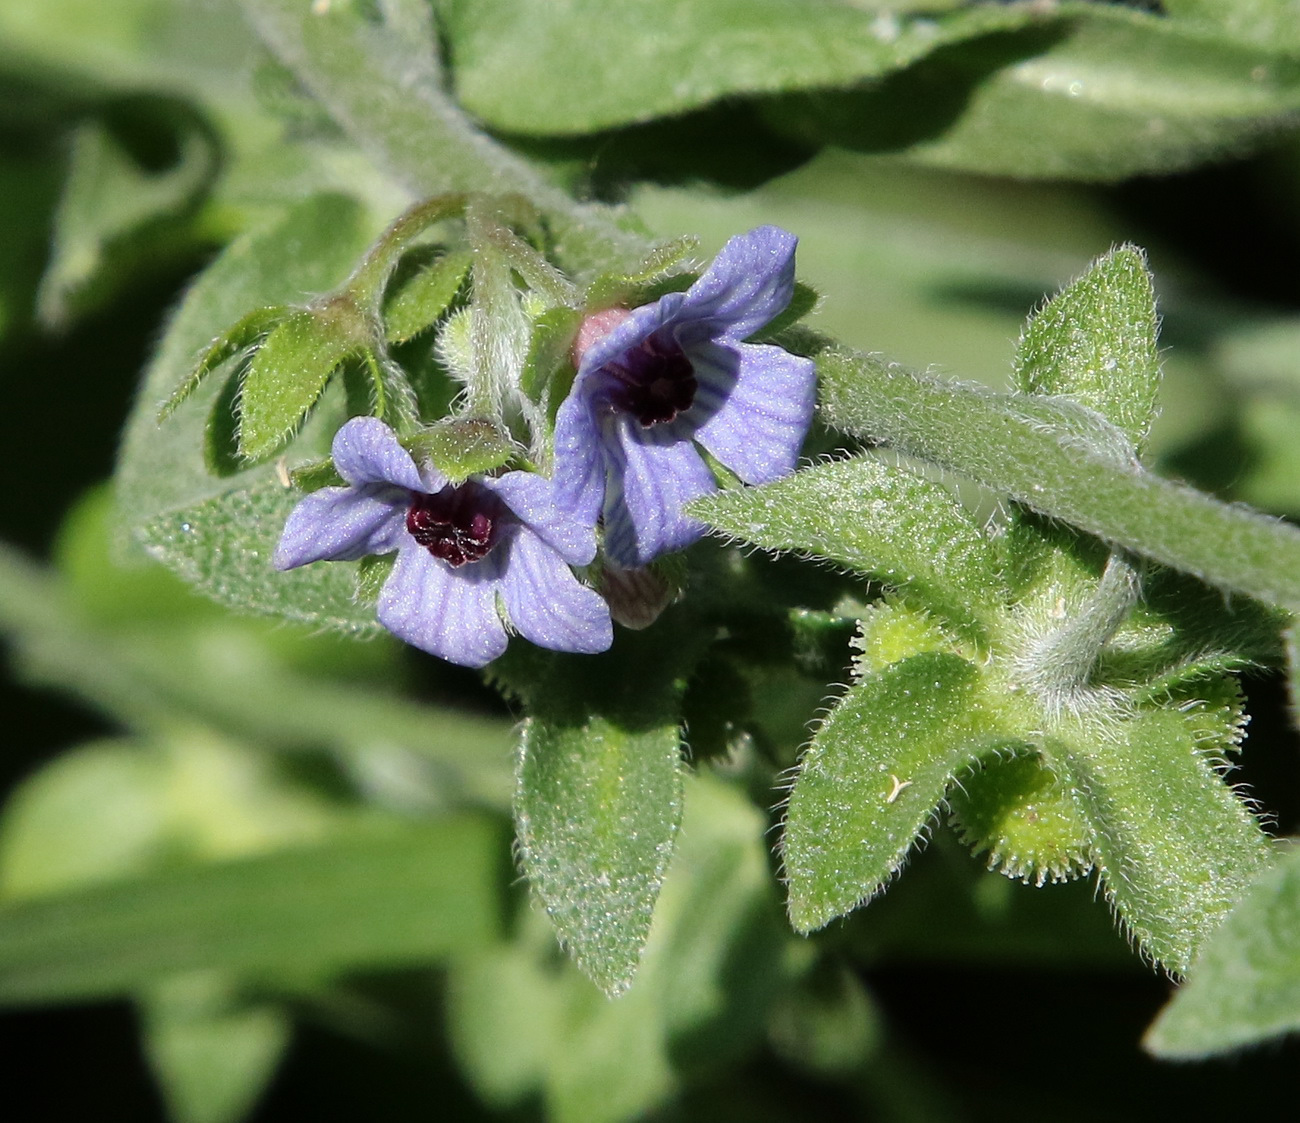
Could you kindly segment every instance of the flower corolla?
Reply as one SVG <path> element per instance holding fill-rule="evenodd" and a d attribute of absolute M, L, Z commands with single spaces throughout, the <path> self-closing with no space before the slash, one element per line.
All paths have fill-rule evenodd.
<path fill-rule="evenodd" d="M 376 613 L 381 624 L 404 641 L 449 661 L 471 667 L 483 666 L 506 650 L 509 627 L 538 646 L 564 651 L 591 653 L 605 650 L 613 640 L 608 606 L 596 592 L 582 584 L 568 567 L 590 563 L 596 550 L 594 530 L 557 505 L 550 480 L 521 470 L 454 483 L 432 466 L 418 466 L 387 425 L 372 416 L 349 420 L 333 438 L 334 467 L 349 486 L 324 488 L 305 497 L 289 515 L 272 563 L 281 571 L 320 560 L 349 560 L 396 551 L 396 562 L 379 595 Z"/>
<path fill-rule="evenodd" d="M 703 275 L 688 289 L 631 310 L 607 309 L 589 316 L 577 338 L 578 368 L 572 391 L 557 411 L 555 435 L 555 481 L 561 503 L 587 524 L 603 517 L 605 553 L 618 565 L 638 568 L 663 553 L 683 548 L 701 536 L 706 528 L 683 511 L 686 502 L 716 490 L 716 481 L 697 444 L 748 484 L 764 484 L 793 471 L 816 404 L 814 363 L 775 346 L 744 342 L 789 306 L 794 286 L 795 235 L 772 225 L 730 239 Z"/>

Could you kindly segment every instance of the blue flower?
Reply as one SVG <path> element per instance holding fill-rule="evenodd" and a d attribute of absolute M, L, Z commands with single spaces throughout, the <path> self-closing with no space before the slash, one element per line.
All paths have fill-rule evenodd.
<path fill-rule="evenodd" d="M 355 560 L 367 555 L 397 552 L 396 564 L 379 594 L 378 621 L 404 641 L 451 662 L 478 668 L 500 655 L 507 645 L 506 617 L 515 631 L 539 646 L 573 652 L 603 652 L 613 640 L 608 606 L 597 593 L 581 584 L 568 566 L 590 563 L 595 553 L 595 533 L 557 506 L 550 481 L 522 470 L 453 484 L 433 467 L 419 468 L 385 423 L 369 416 L 351 419 L 336 434 L 332 448 L 334 466 L 349 486 L 324 488 L 305 497 L 289 516 L 273 561 L 280 571 L 321 560 Z"/>
<path fill-rule="evenodd" d="M 786 308 L 792 298 L 796 237 L 778 227 L 764 226 L 730 240 L 703 275 L 685 293 L 672 293 L 632 311 L 613 309 L 589 317 L 578 337 L 579 366 L 572 391 L 557 413 L 555 437 L 555 481 L 563 505 L 590 524 L 603 514 L 606 554 L 620 566 L 637 567 L 666 552 L 682 548 L 701 536 L 705 526 L 684 513 L 685 502 L 716 490 L 716 482 L 696 446 L 697 442 L 747 484 L 763 484 L 792 472 L 816 405 L 814 363 L 776 347 L 742 342 Z"/>

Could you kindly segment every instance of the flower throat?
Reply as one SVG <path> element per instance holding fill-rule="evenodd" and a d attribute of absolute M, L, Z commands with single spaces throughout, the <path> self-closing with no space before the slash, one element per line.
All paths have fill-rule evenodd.
<path fill-rule="evenodd" d="M 652 335 L 603 368 L 620 383 L 611 397 L 614 405 L 621 411 L 632 414 L 645 427 L 670 422 L 692 405 L 699 386 L 691 363 L 677 343 Z"/>
<path fill-rule="evenodd" d="M 454 567 L 481 560 L 493 549 L 498 540 L 503 511 L 500 502 L 488 491 L 471 483 L 450 485 L 436 494 L 412 493 L 412 502 L 406 514 L 406 528 L 413 538 L 431 554 Z"/>

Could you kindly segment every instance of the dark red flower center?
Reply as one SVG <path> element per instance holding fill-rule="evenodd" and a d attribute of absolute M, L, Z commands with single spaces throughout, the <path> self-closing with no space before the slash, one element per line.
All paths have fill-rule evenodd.
<path fill-rule="evenodd" d="M 692 364 L 677 342 L 656 333 L 605 365 L 604 369 L 617 380 L 618 386 L 611 395 L 612 404 L 620 411 L 630 413 L 645 427 L 670 422 L 693 404 L 698 384 Z"/>
<path fill-rule="evenodd" d="M 406 516 L 406 527 L 411 536 L 434 556 L 455 567 L 480 560 L 492 550 L 499 539 L 505 506 L 493 493 L 470 480 L 462 485 L 449 485 L 436 494 L 411 493 L 412 501 Z"/>

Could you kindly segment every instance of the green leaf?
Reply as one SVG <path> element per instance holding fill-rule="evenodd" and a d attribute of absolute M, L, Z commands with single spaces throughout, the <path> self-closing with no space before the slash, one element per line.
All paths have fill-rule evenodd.
<path fill-rule="evenodd" d="M 1282 606 L 1300 602 L 1300 531 L 1251 511 L 1221 503 L 1192 489 L 1159 478 L 1122 459 L 1126 438 L 1092 413 L 1079 417 L 1053 400 L 1000 394 L 915 373 L 868 356 L 830 347 L 817 355 L 825 419 L 850 433 L 891 444 L 903 452 L 956 471 L 1035 510 L 1073 524 L 1101 538 L 1225 588 L 1238 590 Z"/>
<path fill-rule="evenodd" d="M 1164 0 L 1162 8 L 1171 18 L 1214 29 L 1245 41 L 1254 42 L 1272 51 L 1285 51 L 1293 55 L 1300 53 L 1300 25 L 1293 0 L 1235 0 L 1231 3 L 1224 3 L 1220 0 Z"/>
<path fill-rule="evenodd" d="M 1173 972 L 1186 973 L 1204 939 L 1218 926 L 1268 860 L 1269 843 L 1252 814 L 1221 779 L 1193 739 L 1187 718 L 1175 709 L 1148 712 L 1120 724 L 1112 720 L 1062 722 L 1043 749 L 1048 763 L 1072 789 L 1078 808 L 1092 829 L 1095 862 L 1118 916 L 1144 952 Z"/>
<path fill-rule="evenodd" d="M 576 203 L 531 164 L 488 139 L 447 94 L 430 6 L 418 0 L 398 0 L 373 10 L 339 2 L 304 20 L 300 0 L 240 0 L 240 5 L 268 47 L 320 101 L 371 161 L 416 197 L 447 191 L 473 191 L 522 195 L 555 222 L 557 246 L 565 263 L 583 268 L 608 267 L 611 260 L 633 261 L 644 251 L 644 241 L 623 229 L 609 209 Z"/>
<path fill-rule="evenodd" d="M 191 110 L 181 114 L 176 106 L 159 99 L 120 104 L 117 116 L 127 120 L 117 122 L 152 131 L 174 130 L 178 152 L 169 166 L 157 171 L 145 167 L 125 148 L 110 120 L 91 120 L 77 128 L 71 139 L 68 176 L 55 218 L 51 255 L 37 298 L 38 316 L 47 326 L 65 325 L 73 316 L 95 302 L 97 291 L 118 283 L 113 274 L 128 273 L 127 266 L 145 258 L 157 259 L 187 243 L 180 224 L 190 215 L 218 165 L 215 139 Z"/>
<path fill-rule="evenodd" d="M 768 113 L 769 120 L 790 135 L 870 152 L 896 151 L 924 164 L 987 174 L 1110 181 L 1141 173 L 1185 168 L 1215 155 L 1236 154 L 1290 128 L 1300 101 L 1300 61 L 1259 45 L 1225 39 L 1222 35 L 1118 4 L 1067 2 L 1039 15 L 1022 6 L 1020 30 L 1012 34 L 962 37 L 889 82 L 835 93 L 818 90 Z"/>
<path fill-rule="evenodd" d="M 345 358 L 362 350 L 373 341 L 361 311 L 344 298 L 330 301 L 324 305 L 290 313 L 270 333 L 254 355 L 241 388 L 239 414 L 239 452 L 250 463 L 260 462 L 280 450 L 296 432 L 303 418 L 316 403 L 329 380 Z"/>
<path fill-rule="evenodd" d="M 981 696 L 979 673 L 967 660 L 947 653 L 926 653 L 908 658 L 854 685 L 824 721 L 802 759 L 789 804 L 782 849 L 788 882 L 790 921 L 799 932 L 809 932 L 854 909 L 880 891 L 901 864 L 956 777 L 1007 743 Z"/>
<path fill-rule="evenodd" d="M 158 404 L 188 382 L 198 357 L 252 309 L 289 304 L 308 294 L 327 291 L 343 279 L 363 251 L 372 232 L 367 216 L 355 202 L 337 195 L 321 195 L 304 200 L 274 221 L 235 240 L 202 275 L 186 295 L 150 365 L 127 426 L 116 476 L 118 499 L 127 527 L 133 531 L 160 514 L 179 511 L 249 482 L 214 477 L 202 459 L 205 420 L 222 386 L 210 379 L 163 424 L 158 425 Z M 270 477 L 271 469 L 263 468 L 260 477 Z"/>
<path fill-rule="evenodd" d="M 1024 393 L 1066 396 L 1096 411 L 1127 435 L 1139 452 L 1155 419 L 1160 377 L 1154 290 L 1142 250 L 1126 245 L 1108 253 L 1032 316 L 1019 344 L 1015 365 L 1015 386 Z"/>
<path fill-rule="evenodd" d="M 810 467 L 764 487 L 728 489 L 690 504 L 690 512 L 716 528 L 742 540 L 775 550 L 794 550 L 829 559 L 886 582 L 953 623 L 978 635 L 981 631 L 980 608 L 999 604 L 1005 596 L 998 551 L 976 522 L 942 486 L 868 456 Z"/>
<path fill-rule="evenodd" d="M 105 741 L 64 752 L 27 779 L 8 798 L 0 825 L 0 897 L 10 900 L 41 895 L 143 872 L 163 854 L 165 843 L 164 795 L 166 776 L 161 760 L 132 743 Z"/>
<path fill-rule="evenodd" d="M 608 994 L 624 992 L 635 975 L 650 928 L 654 907 L 672 851 L 682 808 L 683 765 L 679 721 L 683 680 L 701 645 L 669 617 L 652 632 L 618 632 L 612 650 L 600 658 L 512 651 L 498 668 L 524 696 L 531 714 L 522 737 L 515 804 L 516 827 L 523 870 L 545 905 L 560 938 L 582 970 Z"/>
<path fill-rule="evenodd" d="M 1218 930 L 1207 940 L 1191 968 L 1189 977 L 1148 1031 L 1143 1044 L 1152 1053 L 1163 1059 L 1196 1059 L 1231 1051 L 1300 1029 L 1300 851 L 1290 847 L 1277 864 L 1254 883 Z"/>
<path fill-rule="evenodd" d="M 408 341 L 433 326 L 448 308 L 459 292 L 469 270 L 471 258 L 467 250 L 443 254 L 408 277 L 400 276 L 386 290 L 383 310 L 385 334 L 390 342 L 397 343 Z"/>
<path fill-rule="evenodd" d="M 242 490 L 217 497 L 181 512 L 165 515 L 145 525 L 140 532 L 152 555 L 206 595 L 237 611 L 275 615 L 361 635 L 375 633 L 379 627 L 371 608 L 353 603 L 356 563 L 324 563 L 280 573 L 272 568 L 271 561 L 287 516 L 303 496 L 275 481 L 264 481 Z"/>
<path fill-rule="evenodd" d="M 523 731 L 516 822 L 523 868 L 544 902 L 561 939 L 584 971 L 608 994 L 617 994 L 628 988 L 638 967 L 681 813 L 682 764 L 680 738 L 675 720 L 643 730 L 627 730 L 597 715 L 580 724 L 558 725 L 531 718 Z"/>
<path fill-rule="evenodd" d="M 249 859 L 181 868 L 141 880 L 101 886 L 25 904 L 0 907 L 0 1001 L 11 1003 L 77 1001 L 129 993 L 168 973 L 213 969 L 244 974 L 329 971 L 358 966 L 391 967 L 439 959 L 493 938 L 500 925 L 499 877 L 504 846 L 498 824 L 485 818 L 463 816 L 401 826 Z"/>
<path fill-rule="evenodd" d="M 638 1118 L 664 1100 L 681 1081 L 735 1062 L 759 1048 L 767 1015 L 796 968 L 768 867 L 765 818 L 741 792 L 707 776 L 687 777 L 684 829 L 667 875 L 636 986 L 611 1002 L 572 967 L 555 968 L 552 935 L 526 915 L 509 945 L 490 947 L 453 965 L 450 977 L 450 1027 L 454 1049 L 476 1090 L 496 1108 L 515 1106 L 539 1091 L 545 1096 L 547 1117 L 561 1123 L 592 1123 Z"/>
<path fill-rule="evenodd" d="M 141 1003 L 143 1046 L 175 1123 L 241 1123 L 270 1081 L 288 1045 L 292 1026 L 287 1015 L 272 1004 L 241 1001 L 234 987 L 219 975 L 200 973 L 173 977 L 151 988 Z"/>
<path fill-rule="evenodd" d="M 160 409 L 157 420 L 160 425 L 196 390 L 203 379 L 231 359 L 248 351 L 261 342 L 274 326 L 285 316 L 287 309 L 279 305 L 252 309 L 212 343 L 202 355 L 189 375 L 177 388 Z"/>
<path fill-rule="evenodd" d="M 444 21 L 454 52 L 458 96 L 473 114 L 507 132 L 566 134 L 589 132 L 692 110 L 726 97 L 853 84 L 907 65 L 947 42 L 1026 22 L 1022 12 L 976 8 L 915 20 L 833 4 L 810 5 L 797 0 L 625 0 L 614 20 L 601 0 L 554 0 L 542 6 L 519 0 L 482 0 L 452 7 Z M 600 50 L 589 49 L 593 29 L 599 29 Z M 619 81 L 609 82 L 611 60 L 616 60 Z"/>

